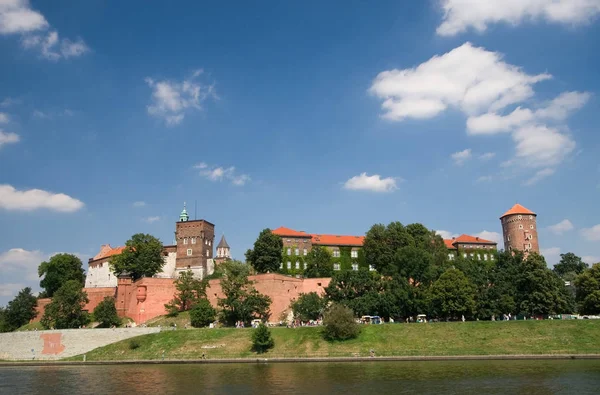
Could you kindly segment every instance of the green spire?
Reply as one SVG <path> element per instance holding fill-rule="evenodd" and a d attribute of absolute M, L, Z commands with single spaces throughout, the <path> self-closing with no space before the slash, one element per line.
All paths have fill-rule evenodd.
<path fill-rule="evenodd" d="M 188 221 L 189 217 L 189 216 L 186 209 L 186 204 L 184 201 L 184 206 L 182 211 L 180 215 L 180 222 L 183 222 Z"/>

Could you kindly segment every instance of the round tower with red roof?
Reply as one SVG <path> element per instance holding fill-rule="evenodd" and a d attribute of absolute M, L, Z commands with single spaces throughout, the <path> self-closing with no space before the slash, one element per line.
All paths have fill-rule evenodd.
<path fill-rule="evenodd" d="M 519 204 L 515 204 L 514 206 L 500 217 L 503 232 L 505 251 L 511 251 L 516 250 L 523 251 L 526 255 L 530 252 L 535 252 L 539 253 L 539 245 L 536 219 L 537 215 L 530 210 Z"/>

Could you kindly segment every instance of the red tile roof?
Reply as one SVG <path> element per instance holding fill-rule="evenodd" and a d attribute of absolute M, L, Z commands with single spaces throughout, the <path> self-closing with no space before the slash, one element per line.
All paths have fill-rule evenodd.
<path fill-rule="evenodd" d="M 515 204 L 512 208 L 502 215 L 500 218 L 502 218 L 509 215 L 519 214 L 532 215 L 536 215 L 535 213 L 530 210 L 519 204 Z"/>
<path fill-rule="evenodd" d="M 301 231 L 296 231 L 292 229 L 284 227 L 280 227 L 272 231 L 273 234 L 280 236 L 304 237 L 311 237 L 311 235 L 305 232 Z"/>
<path fill-rule="evenodd" d="M 330 235 L 312 234 L 312 244 L 318 245 L 337 246 L 362 246 L 364 242 L 364 236 L 350 236 L 334 235 Z"/>
<path fill-rule="evenodd" d="M 457 248 L 453 245 L 454 241 L 453 239 L 443 239 L 443 240 L 445 244 L 448 249 L 455 249 Z"/>
<path fill-rule="evenodd" d="M 453 244 L 459 243 L 460 244 L 466 243 L 479 244 L 497 244 L 496 242 L 480 238 L 481 237 L 472 236 L 464 234 L 454 239 L 453 240 Z"/>
<path fill-rule="evenodd" d="M 100 251 L 97 255 L 93 257 L 93 261 L 109 257 L 115 255 L 121 254 L 124 249 L 126 248 L 125 246 L 121 246 L 113 248 L 108 244 L 106 245 L 102 245 Z"/>

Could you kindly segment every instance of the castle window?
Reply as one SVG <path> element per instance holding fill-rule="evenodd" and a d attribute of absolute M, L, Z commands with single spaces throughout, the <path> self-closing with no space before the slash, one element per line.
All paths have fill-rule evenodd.
<path fill-rule="evenodd" d="M 340 264 L 338 263 L 334 263 L 333 267 L 335 271 L 339 271 L 340 269 Z"/>
<path fill-rule="evenodd" d="M 375 269 L 373 265 L 369 265 L 369 271 L 375 271 Z"/>
<path fill-rule="evenodd" d="M 486 254 L 484 254 L 484 260 L 487 261 L 488 259 L 488 255 Z"/>
<path fill-rule="evenodd" d="M 333 257 L 340 257 L 340 251 L 338 250 L 334 250 L 333 253 Z"/>
<path fill-rule="evenodd" d="M 352 263 L 352 270 L 354 271 L 358 271 L 358 264 L 354 263 L 353 265 Z"/>
<path fill-rule="evenodd" d="M 523 229 L 523 225 L 521 223 L 519 226 L 519 229 Z"/>
<path fill-rule="evenodd" d="M 530 242 L 528 246 L 531 250 L 532 247 L 532 245 Z"/>
<path fill-rule="evenodd" d="M 356 250 L 352 250 L 351 253 L 351 257 L 353 258 L 357 258 L 358 256 L 358 251 Z"/>
<path fill-rule="evenodd" d="M 481 260 L 481 255 L 479 254 L 477 254 L 477 259 L 480 260 Z"/>
<path fill-rule="evenodd" d="M 518 215 L 518 219 L 521 220 L 522 218 L 522 216 L 520 215 Z"/>
<path fill-rule="evenodd" d="M 448 255 L 449 260 L 454 260 L 454 254 L 451 253 L 449 254 Z"/>
<path fill-rule="evenodd" d="M 210 257 L 210 250 L 206 250 L 206 256 L 209 257 Z"/>
<path fill-rule="evenodd" d="M 187 256 L 191 256 L 192 254 L 192 249 L 187 249 Z"/>
<path fill-rule="evenodd" d="M 464 253 L 463 256 L 465 258 L 467 258 L 467 253 Z"/>
<path fill-rule="evenodd" d="M 533 216 L 531 215 L 529 215 L 529 219 L 532 220 L 533 218 Z"/>
<path fill-rule="evenodd" d="M 186 238 L 183 239 L 183 244 L 186 245 L 188 244 L 188 239 Z"/>
<path fill-rule="evenodd" d="M 193 244 L 196 244 L 196 239 L 194 236 L 191 240 L 192 245 Z"/>
<path fill-rule="evenodd" d="M 304 270 L 306 270 L 307 266 L 307 264 L 305 261 L 303 265 Z"/>
<path fill-rule="evenodd" d="M 490 260 L 494 261 L 492 260 L 494 260 L 494 256 L 492 253 L 490 256 Z"/>
<path fill-rule="evenodd" d="M 296 261 L 295 266 L 296 269 L 300 269 L 300 262 L 298 261 Z"/>
<path fill-rule="evenodd" d="M 283 269 L 283 262 L 281 262 L 280 265 L 280 269 Z"/>
<path fill-rule="evenodd" d="M 507 236 L 507 241 L 510 241 L 510 236 Z"/>
<path fill-rule="evenodd" d="M 471 253 L 470 256 L 472 258 L 474 258 L 474 253 Z"/>
<path fill-rule="evenodd" d="M 287 269 L 291 269 L 291 263 L 289 260 L 287 263 Z"/>
<path fill-rule="evenodd" d="M 530 229 L 534 229 L 534 225 L 530 225 Z"/>
<path fill-rule="evenodd" d="M 209 247 L 210 246 L 212 245 L 212 241 L 210 239 L 208 242 Z"/>
<path fill-rule="evenodd" d="M 299 249 L 297 248 L 295 248 L 295 255 L 298 256 L 299 254 Z"/>
<path fill-rule="evenodd" d="M 303 255 L 306 256 L 308 252 L 306 248 L 303 250 Z"/>
<path fill-rule="evenodd" d="M 287 255 L 290 256 L 291 254 L 291 248 L 287 248 Z"/>

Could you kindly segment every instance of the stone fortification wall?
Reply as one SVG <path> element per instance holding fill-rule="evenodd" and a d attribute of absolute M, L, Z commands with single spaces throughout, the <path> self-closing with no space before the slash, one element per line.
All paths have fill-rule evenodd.
<path fill-rule="evenodd" d="M 96 348 L 136 336 L 159 332 L 160 328 L 119 328 L 117 329 L 72 329 L 66 330 L 32 331 L 5 333 L 0 333 L 0 360 L 54 360 L 86 353 Z"/>

